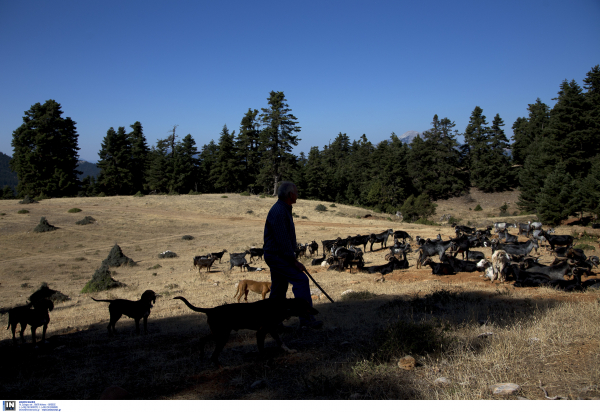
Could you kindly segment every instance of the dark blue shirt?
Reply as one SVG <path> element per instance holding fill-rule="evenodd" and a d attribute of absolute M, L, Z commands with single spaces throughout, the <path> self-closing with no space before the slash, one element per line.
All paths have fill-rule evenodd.
<path fill-rule="evenodd" d="M 292 207 L 279 199 L 272 207 L 269 212 L 266 220 L 264 232 L 264 253 L 278 256 L 287 260 L 295 261 L 296 239 L 295 226 L 293 221 L 292 212 Z"/>

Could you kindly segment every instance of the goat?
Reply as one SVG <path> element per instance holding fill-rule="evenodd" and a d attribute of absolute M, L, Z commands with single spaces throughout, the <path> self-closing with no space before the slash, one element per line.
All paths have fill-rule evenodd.
<path fill-rule="evenodd" d="M 370 274 L 379 273 L 382 275 L 385 275 L 394 271 L 398 269 L 404 269 L 408 268 L 408 263 L 406 260 L 400 261 L 393 256 L 388 263 L 383 265 L 379 265 L 367 267 L 363 267 L 362 270 Z"/>
<path fill-rule="evenodd" d="M 369 239 L 370 245 L 370 250 L 372 253 L 373 249 L 373 244 L 375 243 L 379 243 L 383 246 L 381 247 L 383 248 L 387 247 L 387 241 L 389 237 L 389 236 L 393 234 L 393 229 L 389 229 L 379 234 L 371 234 Z"/>
<path fill-rule="evenodd" d="M 551 279 L 563 280 L 565 275 L 571 274 L 572 270 L 571 267 L 567 261 L 564 261 L 560 263 L 552 266 L 546 266 L 535 262 L 520 263 L 519 269 L 526 272 L 531 272 L 545 274 Z"/>
<path fill-rule="evenodd" d="M 311 257 L 314 254 L 318 253 L 318 249 L 319 249 L 318 243 L 314 240 L 309 244 L 308 245 L 308 249 L 310 253 Z"/>
<path fill-rule="evenodd" d="M 536 251 L 539 247 L 536 239 L 532 239 L 522 244 L 512 245 L 514 244 L 502 244 L 498 243 L 492 244 L 492 252 L 495 252 L 497 250 L 505 250 L 508 254 L 513 255 L 528 255 L 535 247 Z"/>
<path fill-rule="evenodd" d="M 201 268 L 206 267 L 208 273 L 210 270 L 212 265 L 217 258 L 216 256 L 212 256 L 214 257 L 207 258 L 195 257 L 194 260 L 194 266 L 198 267 L 199 273 L 201 269 Z"/>
<path fill-rule="evenodd" d="M 258 259 L 256 260 L 264 258 L 263 257 L 264 251 L 262 248 L 250 248 L 249 250 L 245 251 L 245 253 L 250 255 L 250 263 L 253 263 L 253 257 L 257 257 Z"/>
<path fill-rule="evenodd" d="M 245 258 L 245 253 L 231 254 L 230 252 L 230 269 L 231 271 L 234 266 L 236 266 L 240 267 L 240 270 L 243 271 L 245 266 L 246 268 L 248 264 Z"/>
<path fill-rule="evenodd" d="M 215 257 L 219 259 L 219 263 L 221 263 L 221 259 L 226 251 L 228 250 L 224 249 L 220 252 L 214 252 L 209 254 L 209 258 L 211 256 Z"/>
<path fill-rule="evenodd" d="M 318 266 L 322 264 L 322 262 L 326 260 L 326 256 L 324 253 L 322 258 L 316 258 L 311 261 L 311 265 L 314 266 Z"/>
<path fill-rule="evenodd" d="M 407 238 L 408 239 L 411 241 L 413 240 L 411 236 L 406 232 L 401 230 L 396 230 L 398 231 L 393 232 L 393 238 L 395 242 L 397 238 L 398 239 L 402 239 L 403 241 L 404 244 Z"/>
<path fill-rule="evenodd" d="M 427 258 L 422 264 L 423 265 L 428 265 L 430 266 L 432 270 L 432 274 L 437 275 L 451 275 L 455 273 L 455 272 L 452 266 L 448 263 L 437 263 L 432 261 L 431 258 Z"/>
<path fill-rule="evenodd" d="M 571 247 L 574 240 L 573 236 L 567 235 L 551 235 L 547 232 L 543 230 L 540 230 L 540 234 L 546 238 L 551 247 L 551 250 L 554 250 L 556 245 Z"/>
<path fill-rule="evenodd" d="M 478 271 L 477 263 L 458 259 L 454 257 L 446 255 L 442 255 L 442 263 L 449 263 L 452 268 L 455 272 L 473 272 Z"/>
<path fill-rule="evenodd" d="M 366 246 L 369 241 L 370 237 L 370 235 L 358 235 L 353 237 L 349 237 L 348 240 L 347 245 L 350 246 L 362 246 L 366 251 Z"/>
<path fill-rule="evenodd" d="M 421 251 L 420 256 L 417 261 L 417 270 L 422 264 L 423 260 L 431 256 L 438 255 L 441 262 L 442 256 L 447 249 L 451 247 L 453 243 L 451 239 L 447 241 L 431 242 L 427 242 L 419 247 L 416 251 Z"/>

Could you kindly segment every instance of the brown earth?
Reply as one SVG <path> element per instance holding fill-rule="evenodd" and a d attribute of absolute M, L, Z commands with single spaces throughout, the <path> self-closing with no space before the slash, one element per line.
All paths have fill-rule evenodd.
<path fill-rule="evenodd" d="M 0 241 L 4 252 L 0 257 L 0 299 L 3 309 L 24 304 L 29 296 L 43 281 L 72 299 L 56 305 L 48 332 L 49 340 L 56 343 L 55 348 L 70 344 L 60 343 L 70 336 L 91 336 L 104 342 L 108 317 L 107 305 L 91 301 L 90 296 L 103 299 L 123 298 L 137 300 L 144 290 L 151 289 L 162 295 L 152 310 L 148 328 L 160 334 L 154 338 L 168 346 L 170 334 L 182 331 L 193 336 L 198 332 L 195 325 L 188 325 L 191 311 L 170 297 L 182 295 L 195 304 L 207 307 L 233 302 L 236 281 L 246 278 L 261 281 L 269 281 L 268 267 L 261 260 L 251 265 L 267 270 L 249 273 L 229 269 L 229 256 L 226 252 L 221 263 L 215 262 L 210 272 L 198 272 L 192 265 L 193 256 L 219 251 L 240 252 L 252 247 L 261 247 L 264 220 L 275 199 L 252 196 L 207 194 L 202 195 L 49 199 L 36 204 L 21 205 L 15 200 L 0 200 Z M 461 273 L 451 276 L 433 276 L 429 268 L 416 270 L 415 253 L 409 255 L 410 267 L 385 276 L 385 282 L 375 282 L 378 276 L 357 272 L 332 272 L 320 267 L 308 267 L 309 259 L 304 260 L 310 272 L 337 303 L 347 289 L 373 292 L 383 301 L 402 295 L 419 293 L 441 287 L 472 287 L 483 293 L 501 295 L 506 291 L 524 299 L 551 299 L 555 301 L 593 301 L 599 298 L 597 293 L 567 293 L 546 289 L 515 289 L 511 285 L 486 282 L 476 273 Z M 303 243 L 315 240 L 319 243 L 325 239 L 381 232 L 389 228 L 408 231 L 413 237 L 433 238 L 439 234 L 445 239 L 455 234 L 450 225 L 428 226 L 403 222 L 390 215 L 374 213 L 360 208 L 300 199 L 295 207 L 297 239 Z M 517 191 L 486 195 L 474 189 L 470 195 L 438 202 L 436 221 L 444 214 L 451 214 L 465 224 L 483 227 L 495 221 L 533 221 L 536 216 L 512 216 L 518 195 Z M 170 399 L 204 396 L 210 398 L 225 389 L 218 382 L 231 382 L 236 368 L 223 372 L 203 372 L 199 375 L 189 375 L 189 381 L 198 383 L 166 393 L 150 392 L 137 388 L 138 397 L 150 399 L 160 397 Z M 135 267 L 113 268 L 113 277 L 128 286 L 89 295 L 80 292 L 115 243 L 119 244 L 125 254 L 137 263 Z M 99 397 L 104 387 L 76 394 L 65 388 L 38 392 L 33 398 L 59 398 L 63 396 L 83 399 Z M 365 265 L 383 264 L 387 249 L 378 248 L 365 254 Z M 58 231 L 34 234 L 33 229 L 43 215 Z M 600 230 L 563 226 L 556 228 L 556 234 L 570 234 L 574 231 L 600 235 Z M 129 337 L 133 326 L 132 320 L 124 318 L 117 323 L 117 330 Z M 331 311 L 326 300 L 322 298 L 315 301 L 326 324 Z M 97 223 L 81 226 L 74 224 L 85 216 L 93 216 Z M 510 218 L 498 218 L 499 207 L 507 202 Z M 158 254 L 167 250 L 174 251 L 179 257 L 171 259 L 159 259 Z M 9 347 L 11 339 L 8 330 L 0 343 L 0 347 Z M 542 251 L 541 262 L 548 263 L 553 259 L 547 251 Z M 327 212 L 315 212 L 315 206 L 320 203 L 327 207 Z M 81 208 L 81 213 L 67 213 L 70 208 Z M 192 241 L 181 240 L 183 235 L 193 235 Z M 122 386 L 117 376 L 111 376 L 112 382 Z M 78 361 L 86 364 L 85 350 Z M 6 393 L 23 395 L 14 388 Z M 292 358 L 302 363 L 303 354 Z M 472 211 L 478 203 L 483 211 Z M 23 208 L 30 211 L 25 214 L 16 213 Z M 251 294 L 248 300 L 256 300 L 258 296 Z M 490 249 L 476 249 L 488 254 Z M 69 356 L 77 358 L 77 350 Z M 210 386 L 199 384 L 210 381 Z"/>

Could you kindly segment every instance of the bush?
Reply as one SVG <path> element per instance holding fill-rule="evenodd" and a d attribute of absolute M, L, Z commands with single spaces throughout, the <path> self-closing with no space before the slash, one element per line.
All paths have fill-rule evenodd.
<path fill-rule="evenodd" d="M 82 211 L 81 209 L 77 208 L 72 208 L 68 210 L 68 213 L 78 213 Z"/>
<path fill-rule="evenodd" d="M 356 292 L 353 291 L 342 295 L 340 301 L 348 301 L 363 300 L 367 300 L 372 299 L 377 297 L 377 295 L 373 293 L 368 291 L 364 291 Z"/>
<path fill-rule="evenodd" d="M 56 230 L 57 228 L 49 223 L 46 219 L 45 217 L 41 217 L 39 224 L 32 230 L 35 232 L 40 233 L 52 231 Z"/>
<path fill-rule="evenodd" d="M 315 209 L 316 211 L 321 212 L 327 211 L 327 207 L 321 204 L 320 204 L 315 207 Z"/>
<path fill-rule="evenodd" d="M 336 204 L 333 203 L 329 206 L 332 207 L 337 207 Z"/>
<path fill-rule="evenodd" d="M 118 244 L 115 244 L 109 253 L 108 257 L 102 262 L 102 266 L 113 267 L 117 267 L 126 265 L 130 266 L 134 266 L 137 264 L 133 260 L 128 257 L 124 255 L 121 249 Z"/>
<path fill-rule="evenodd" d="M 81 293 L 90 293 L 107 290 L 113 288 L 117 287 L 124 286 L 124 284 L 113 279 L 111 275 L 117 273 L 115 272 L 111 273 L 108 266 L 103 264 L 100 268 L 96 270 L 91 280 L 87 282 L 83 289 L 82 289 Z"/>
<path fill-rule="evenodd" d="M 228 198 L 228 196 L 226 195 L 222 195 L 221 198 Z"/>
<path fill-rule="evenodd" d="M 25 209 L 22 209 L 17 212 L 19 214 L 25 214 L 29 213 L 29 210 Z"/>
<path fill-rule="evenodd" d="M 193 236 L 189 235 L 184 235 L 182 238 L 182 240 L 193 240 L 194 238 Z"/>
<path fill-rule="evenodd" d="M 38 203 L 36 200 L 32 199 L 27 195 L 26 195 L 23 200 L 18 202 L 19 204 L 23 204 Z"/>
<path fill-rule="evenodd" d="M 477 205 L 474 209 L 474 211 L 479 211 L 483 210 L 481 206 L 478 204 Z"/>
<path fill-rule="evenodd" d="M 251 210 L 247 210 L 246 213 L 249 214 L 253 214 L 253 211 Z"/>
<path fill-rule="evenodd" d="M 264 194 L 264 193 L 260 195 L 259 198 L 263 199 L 267 197 L 266 194 Z"/>
<path fill-rule="evenodd" d="M 85 216 L 84 219 L 77 221 L 76 222 L 77 225 L 85 225 L 94 223 L 97 220 L 90 216 Z"/>
<path fill-rule="evenodd" d="M 420 218 L 413 223 L 419 224 L 435 226 L 440 226 L 438 223 L 431 221 L 423 217 Z"/>
<path fill-rule="evenodd" d="M 246 191 L 242 192 L 239 194 L 242 196 L 250 196 L 250 193 Z"/>
<path fill-rule="evenodd" d="M 141 193 L 141 191 L 138 191 L 137 193 L 132 196 L 137 197 L 144 197 L 144 194 Z"/>
<path fill-rule="evenodd" d="M 405 201 L 403 205 L 400 209 L 400 211 L 404 217 L 404 220 L 409 220 L 413 222 L 417 220 L 422 218 L 426 220 L 430 217 L 434 215 L 436 210 L 437 205 L 431 202 L 428 195 L 426 193 L 422 193 L 422 194 L 415 198 L 413 194 Z"/>
<path fill-rule="evenodd" d="M 448 222 L 450 225 L 457 224 L 461 221 L 461 219 L 451 216 L 448 220 Z"/>
<path fill-rule="evenodd" d="M 106 194 L 104 192 L 100 192 L 97 196 L 98 197 L 106 197 Z"/>

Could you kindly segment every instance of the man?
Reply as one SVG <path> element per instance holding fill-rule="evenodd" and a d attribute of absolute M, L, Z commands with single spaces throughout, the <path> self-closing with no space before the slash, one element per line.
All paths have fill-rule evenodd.
<path fill-rule="evenodd" d="M 264 259 L 271 271 L 271 286 L 270 299 L 285 299 L 289 284 L 292 283 L 292 291 L 295 297 L 304 299 L 312 305 L 312 301 L 308 278 L 303 272 L 307 270 L 304 265 L 297 260 L 295 252 L 297 246 L 295 228 L 292 215 L 292 205 L 296 203 L 298 196 L 297 186 L 290 182 L 282 182 L 278 189 L 278 201 L 273 205 L 268 214 L 265 225 L 264 234 Z M 312 328 L 320 328 L 324 322 L 317 320 L 312 316 L 308 318 L 300 317 L 300 325 Z"/>

